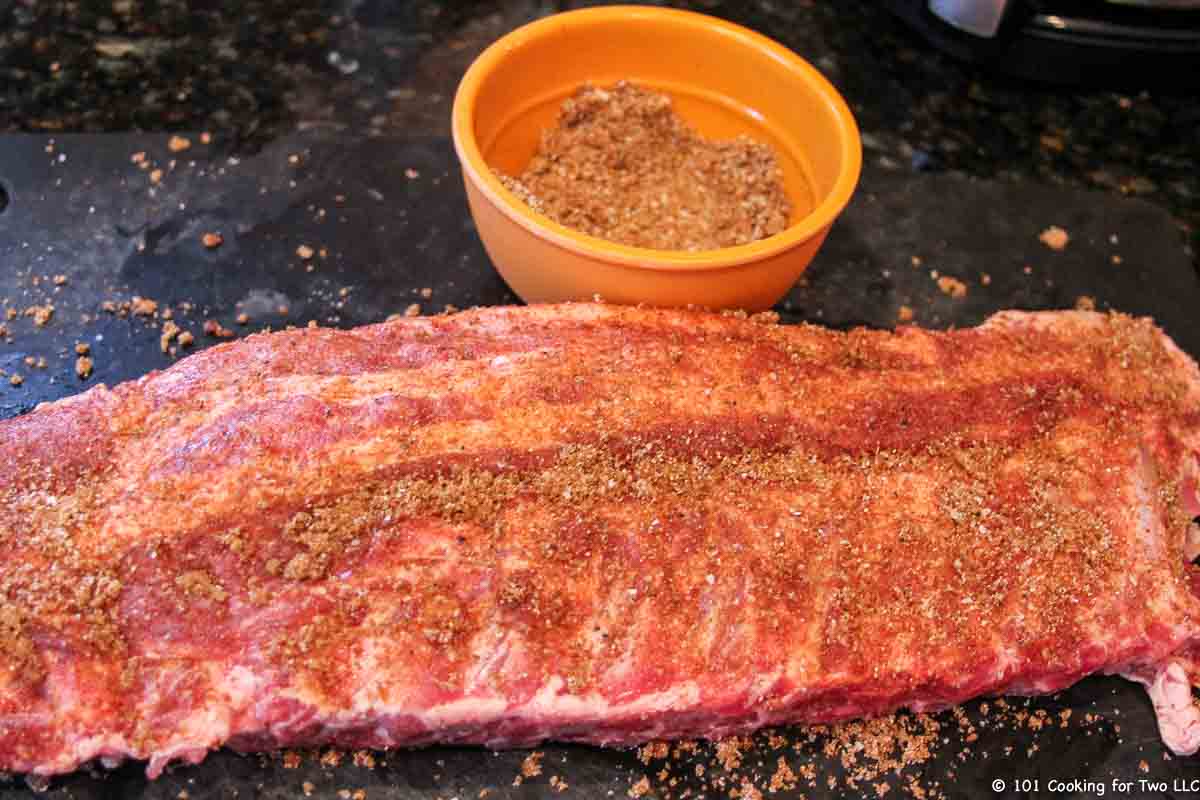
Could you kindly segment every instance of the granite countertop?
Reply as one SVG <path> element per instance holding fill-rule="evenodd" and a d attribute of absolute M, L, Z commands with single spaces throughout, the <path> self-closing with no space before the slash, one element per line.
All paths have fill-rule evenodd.
<path fill-rule="evenodd" d="M 222 6 L 161 0 L 10 0 L 0 3 L 0 122 L 6 131 L 208 131 L 234 150 L 252 151 L 296 128 L 375 134 L 448 133 L 450 104 L 460 75 L 478 52 L 499 35 L 537 16 L 589 3 L 524 0 L 442 3 L 411 0 L 255 0 Z M 1008 181 L 1028 179 L 1141 197 L 1170 210 L 1194 259 L 1200 243 L 1200 103 L 1186 93 L 1120 92 L 1045 87 L 993 75 L 939 54 L 876 2 L 816 3 L 811 0 L 739 2 L 708 1 L 673 4 L 721 16 L 769 33 L 819 66 L 845 94 L 861 124 L 867 162 L 894 171 L 949 171 Z"/>
<path fill-rule="evenodd" d="M 474 234 L 447 134 L 453 94 L 466 66 L 496 37 L 533 18 L 586 3 L 533 0 L 422 2 L 415 0 L 0 0 L 0 129 L 41 136 L 0 136 L 0 183 L 13 193 L 0 199 L 0 320 L 9 324 L 0 349 L 0 420 L 101 383 L 117 385 L 232 337 L 290 325 L 356 326 L 410 311 L 430 315 L 460 307 L 514 302 Z M 937 53 L 874 0 L 709 2 L 681 4 L 765 31 L 815 63 L 846 95 L 862 128 L 866 162 L 862 186 L 809 272 L 778 307 L 786 321 L 813 320 L 837 329 L 892 326 L 916 308 L 916 323 L 936 328 L 973 326 L 1001 308 L 1069 308 L 1083 301 L 1154 317 L 1188 353 L 1200 354 L 1200 283 L 1193 272 L 1200 246 L 1200 103 L 1184 93 L 1055 89 L 995 76 Z M 769 770 L 795 752 L 812 773 L 805 796 L 855 796 L 828 780 L 854 765 L 822 739 L 759 737 L 742 774 L 726 767 L 718 744 L 656 760 L 635 751 L 548 745 L 541 780 L 523 783 L 527 753 L 461 748 L 391 752 L 379 760 L 287 756 L 240 757 L 225 749 L 147 783 L 140 764 L 68 776 L 51 783 L 51 797 L 331 798 L 560 797 L 569 778 L 573 797 L 627 797 L 654 777 L 654 796 L 688 797 L 771 781 Z M 1118 678 L 1093 677 L 1063 692 L 1012 704 L 1013 724 L 985 723 L 987 703 L 940 715 L 943 733 L 929 760 L 876 786 L 915 796 L 986 796 L 996 777 L 1013 778 L 1007 755 L 1016 751 L 1022 777 L 1151 778 L 1200 786 L 1200 761 L 1166 757 L 1142 688 Z M 1061 220 L 1072 230 L 1072 245 L 1060 251 L 1042 245 L 1037 233 Z M 0 800 L 33 797 L 23 784 L 0 777 Z M 187 133 L 195 148 L 175 164 L 170 132 Z M 147 136 L 64 137 L 66 132 L 149 132 Z M 965 296 L 941 287 L 951 277 L 971 283 Z M 891 763 L 892 755 L 876 748 L 863 764 Z"/>

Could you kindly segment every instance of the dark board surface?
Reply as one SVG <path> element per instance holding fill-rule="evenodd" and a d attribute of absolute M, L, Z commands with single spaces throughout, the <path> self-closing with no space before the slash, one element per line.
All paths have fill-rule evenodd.
<path fill-rule="evenodd" d="M 237 333 L 308 323 L 347 326 L 376 322 L 417 302 L 425 311 L 516 302 L 487 260 L 469 219 L 451 146 L 444 138 L 330 140 L 299 136 L 277 142 L 252 158 L 236 160 L 199 143 L 172 155 L 163 136 L 9 137 L 0 148 L 0 180 L 10 201 L 0 216 L 0 307 L 18 311 L 50 302 L 54 315 L 42 328 L 26 315 L 6 322 L 10 340 L 0 346 L 0 419 L 102 382 L 112 384 L 169 366 L 176 358 L 159 347 L 163 320 L 104 312 L 101 304 L 143 296 L 173 310 L 173 322 L 196 336 L 195 350 L 218 341 L 201 332 L 207 318 Z M 777 307 L 786 321 L 804 320 L 837 326 L 895 326 L 902 305 L 914 310 L 914 324 L 941 327 L 974 325 L 1002 308 L 1071 308 L 1082 295 L 1104 308 L 1151 315 L 1192 355 L 1200 354 L 1200 282 L 1167 215 L 1146 203 L 1045 186 L 978 182 L 947 175 L 908 176 L 868 170 L 853 202 L 801 284 Z M 757 738 L 737 769 L 724 770 L 707 747 L 682 760 L 642 762 L 636 752 L 553 746 L 543 747 L 542 773 L 513 784 L 527 755 L 457 747 L 375 755 L 376 766 L 322 764 L 307 756 L 295 767 L 276 758 L 216 752 L 199 766 L 179 766 L 149 784 L 136 763 L 53 780 L 49 796 L 162 798 L 344 796 L 361 789 L 371 798 L 623 797 L 645 775 L 650 797 L 728 796 L 747 780 L 765 792 L 781 756 L 794 768 L 813 765 L 817 779 L 779 797 L 858 796 L 870 786 L 828 788 L 825 779 L 843 769 L 820 748 L 784 730 L 781 739 Z M 1200 759 L 1165 759 L 1149 704 L 1140 688 L 1117 678 L 1092 678 L 1057 696 L 1013 703 L 1054 714 L 1072 710 L 1070 725 L 1039 731 L 1011 724 L 980 726 L 964 757 L 963 730 L 947 713 L 933 759 L 904 773 L 949 797 L 1023 797 L 1016 779 L 1037 780 L 1035 797 L 1099 797 L 1095 784 L 1073 791 L 1050 781 L 1096 781 L 1109 796 L 1176 797 L 1200 789 Z M 84 381 L 74 374 L 75 342 L 90 344 L 95 372 Z M 1069 231 L 1070 243 L 1053 252 L 1036 238 L 1050 224 Z M 968 293 L 957 299 L 941 291 L 934 275 L 960 279 Z M 2 800 L 30 795 L 23 781 L 0 782 Z M 213 250 L 200 243 L 206 232 L 219 232 L 225 242 Z M 873 780 L 899 787 L 906 781 L 886 776 Z M 296 254 L 301 245 L 314 249 L 310 260 Z M 1132 782 L 1127 791 L 1117 791 L 1113 779 Z M 145 152 L 146 169 L 130 159 Z"/>

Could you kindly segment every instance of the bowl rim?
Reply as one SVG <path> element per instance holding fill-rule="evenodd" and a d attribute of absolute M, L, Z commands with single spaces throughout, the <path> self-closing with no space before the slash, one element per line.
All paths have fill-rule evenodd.
<path fill-rule="evenodd" d="M 748 28 L 702 13 L 657 7 L 621 5 L 580 9 L 549 15 L 516 28 L 487 47 L 468 68 L 457 89 L 452 107 L 452 139 L 466 179 L 509 219 L 539 237 L 588 258 L 629 266 L 663 270 L 720 269 L 770 258 L 821 235 L 841 213 L 853 195 L 862 167 L 861 139 L 855 118 L 840 93 L 813 65 L 783 45 Z M 705 251 L 662 250 L 625 245 L 576 231 L 535 212 L 502 185 L 485 161 L 474 134 L 475 106 L 483 81 L 507 55 L 521 44 L 559 30 L 565 25 L 584 26 L 614 19 L 625 20 L 632 18 L 658 18 L 678 25 L 716 29 L 748 46 L 764 51 L 812 89 L 832 113 L 839 135 L 842 167 L 829 193 L 807 215 L 774 236 L 741 245 Z"/>

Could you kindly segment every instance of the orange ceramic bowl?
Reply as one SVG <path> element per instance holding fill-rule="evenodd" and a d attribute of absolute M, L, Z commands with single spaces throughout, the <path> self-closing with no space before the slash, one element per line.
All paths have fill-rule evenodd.
<path fill-rule="evenodd" d="M 810 262 L 853 193 L 861 168 L 861 145 L 854 117 L 837 91 L 814 67 L 781 45 L 747 29 L 701 14 L 652 7 L 610 6 L 552 15 L 521 27 L 492 44 L 468 69 L 455 96 L 452 121 L 453 139 L 462 167 L 470 207 L 482 242 L 504 280 L 527 303 L 591 299 L 596 295 L 615 303 L 757 309 L 769 308 L 789 290 Z M 605 87 L 624 78 L 672 96 L 677 112 L 705 137 L 718 140 L 744 134 L 770 144 L 780 157 L 785 185 L 794 208 L 790 226 L 780 234 L 745 245 L 700 252 L 657 250 L 621 245 L 574 231 L 532 211 L 501 184 L 491 168 L 516 176 L 522 172 L 537 148 L 541 131 L 554 125 L 562 102 L 586 82 Z"/>

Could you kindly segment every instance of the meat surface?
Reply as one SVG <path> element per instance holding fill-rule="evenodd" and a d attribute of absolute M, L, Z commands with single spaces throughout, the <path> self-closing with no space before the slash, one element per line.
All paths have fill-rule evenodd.
<path fill-rule="evenodd" d="M 196 761 L 223 744 L 244 751 L 319 744 L 376 748 L 455 742 L 517 747 L 548 739 L 623 745 L 661 737 L 714 737 L 774 724 L 839 720 L 904 708 L 929 711 L 985 694 L 1054 692 L 1094 672 L 1123 672 L 1151 687 L 1169 745 L 1184 753 L 1200 744 L 1200 715 L 1189 698 L 1200 640 L 1200 571 L 1193 567 L 1200 422 L 1200 370 L 1147 320 L 1080 312 L 1002 313 L 975 330 L 845 333 L 724 316 L 590 305 L 489 309 L 343 331 L 311 328 L 256 336 L 210 349 L 132 383 L 94 389 L 0 424 L 0 771 L 51 775 L 94 760 L 147 759 L 152 777 L 173 760 Z"/>

